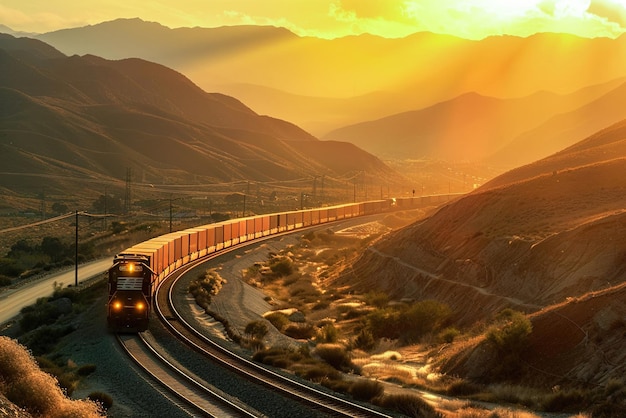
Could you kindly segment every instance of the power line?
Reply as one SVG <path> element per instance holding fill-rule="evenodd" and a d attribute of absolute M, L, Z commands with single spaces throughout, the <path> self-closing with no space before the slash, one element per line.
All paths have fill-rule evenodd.
<path fill-rule="evenodd" d="M 41 225 L 58 221 L 72 217 L 76 215 L 76 212 L 66 214 L 57 216 L 56 217 L 29 224 L 9 228 L 0 230 L 0 234 L 3 233 L 15 231 Z M 114 217 L 117 215 L 106 215 L 90 214 L 86 212 L 78 212 L 79 215 L 84 216 L 95 218 Z"/>

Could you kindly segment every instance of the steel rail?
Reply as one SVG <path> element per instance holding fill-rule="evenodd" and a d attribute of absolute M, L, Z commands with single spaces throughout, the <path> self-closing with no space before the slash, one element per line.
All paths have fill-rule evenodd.
<path fill-rule="evenodd" d="M 302 401 L 317 408 L 321 408 L 335 416 L 358 417 L 382 417 L 391 418 L 389 415 L 320 390 L 280 374 L 230 351 L 213 341 L 190 325 L 175 308 L 172 293 L 175 284 L 184 273 L 197 265 L 231 252 L 250 245 L 257 245 L 267 239 L 272 239 L 278 236 L 295 232 L 301 233 L 305 229 L 320 227 L 314 226 L 258 239 L 251 242 L 245 242 L 192 262 L 177 270 L 165 280 L 161 282 L 155 296 L 155 312 L 171 333 L 195 350 L 213 359 L 228 368 L 252 380 L 281 392 L 285 395 Z M 158 295 L 164 286 L 167 290 L 167 306 L 163 306 L 159 301 Z"/>
<path fill-rule="evenodd" d="M 225 417 L 242 418 L 257 417 L 258 413 L 251 412 L 220 394 L 215 390 L 208 387 L 188 374 L 179 367 L 161 355 L 153 342 L 148 342 L 149 332 L 136 334 L 116 334 L 117 340 L 124 350 L 140 368 L 161 386 L 186 405 L 177 405 L 194 417 L 198 415 L 217 418 Z"/>

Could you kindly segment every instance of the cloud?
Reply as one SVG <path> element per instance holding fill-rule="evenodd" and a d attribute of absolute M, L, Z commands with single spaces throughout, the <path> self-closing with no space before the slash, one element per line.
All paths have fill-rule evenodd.
<path fill-rule="evenodd" d="M 588 10 L 589 13 L 616 24 L 620 27 L 626 29 L 626 4 L 615 1 L 603 0 L 592 0 Z"/>
<path fill-rule="evenodd" d="M 391 1 L 369 0 L 341 0 L 334 2 L 335 7 L 353 14 L 355 18 L 374 19 L 394 20 L 401 16 L 402 6 L 403 1 Z"/>

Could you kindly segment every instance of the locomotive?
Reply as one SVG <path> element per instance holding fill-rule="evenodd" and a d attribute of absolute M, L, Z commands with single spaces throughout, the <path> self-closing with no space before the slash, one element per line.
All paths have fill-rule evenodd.
<path fill-rule="evenodd" d="M 110 329 L 116 331 L 140 332 L 147 330 L 153 295 L 160 282 L 175 270 L 192 261 L 241 243 L 275 234 L 360 216 L 371 215 L 385 212 L 441 203 L 449 199 L 450 195 L 437 195 L 418 198 L 397 198 L 363 202 L 327 207 L 260 215 L 229 220 L 188 229 L 163 235 L 135 245 L 114 257 L 113 266 L 108 270 L 109 298 L 107 319 Z"/>
<path fill-rule="evenodd" d="M 152 290 L 155 273 L 150 267 L 148 257 L 142 255 L 124 254 L 114 256 L 113 265 L 108 271 L 108 287 L 109 291 L 108 304 L 108 313 L 107 317 L 109 329 L 115 331 L 134 331 L 141 332 L 147 329 L 152 300 Z"/>

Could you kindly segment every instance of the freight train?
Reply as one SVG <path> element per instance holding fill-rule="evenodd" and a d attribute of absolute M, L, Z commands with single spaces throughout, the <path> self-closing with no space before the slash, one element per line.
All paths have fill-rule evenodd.
<path fill-rule="evenodd" d="M 113 331 L 141 332 L 147 329 L 152 303 L 152 297 L 161 280 L 177 269 L 189 262 L 244 242 L 280 233 L 355 217 L 411 208 L 429 204 L 438 204 L 447 200 L 448 195 L 414 198 L 387 199 L 327 207 L 245 217 L 183 230 L 160 236 L 138 244 L 116 255 L 108 272 L 108 285 L 109 291 L 107 320 L 109 328 Z"/>

